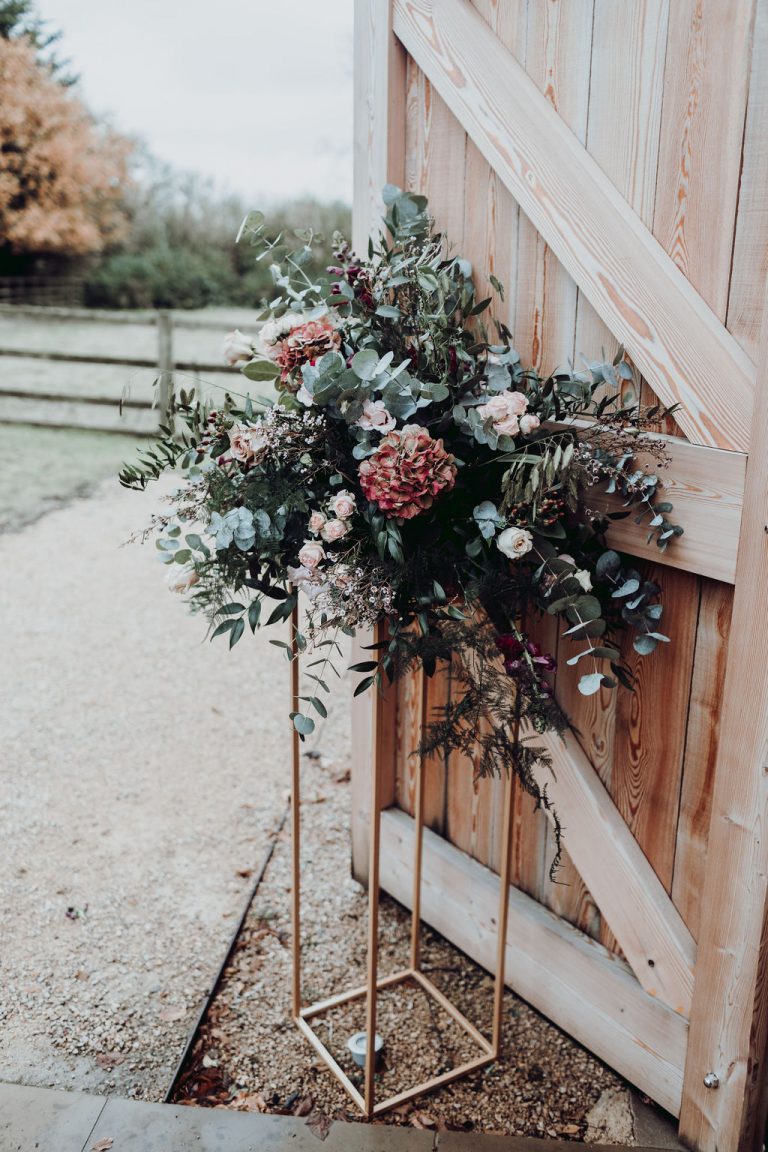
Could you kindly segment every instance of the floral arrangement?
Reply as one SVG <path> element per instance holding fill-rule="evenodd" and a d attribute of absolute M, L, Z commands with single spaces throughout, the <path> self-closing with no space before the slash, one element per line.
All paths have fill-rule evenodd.
<path fill-rule="evenodd" d="M 137 465 L 124 468 L 121 483 L 140 489 L 167 468 L 179 469 L 182 479 L 167 514 L 155 518 L 156 543 L 175 587 L 231 646 L 260 624 L 264 601 L 274 602 L 266 624 L 291 618 L 300 591 L 307 595 L 306 627 L 294 637 L 299 650 L 314 646 L 320 651 L 309 671 L 314 688 L 292 720 L 302 738 L 313 730 L 312 712 L 324 717 L 329 670 L 339 649 L 336 634 L 383 624 L 369 661 L 353 666 L 362 676 L 356 692 L 398 677 L 419 662 L 430 676 L 440 661 L 452 660 L 461 689 L 424 733 L 423 749 L 473 751 L 482 773 L 514 770 L 539 803 L 549 804 L 532 771 L 547 756 L 535 735 L 569 726 L 551 688 L 556 659 L 537 645 L 530 630 L 538 614 L 556 615 L 575 648 L 568 662 L 584 669 L 578 688 L 586 695 L 632 681 L 619 649 L 620 632 L 631 629 L 635 651 L 648 656 L 664 636 L 658 588 L 608 545 L 611 517 L 632 515 L 662 550 L 683 531 L 667 518 L 673 507 L 661 499 L 660 470 L 668 463 L 663 440 L 651 434 L 661 413 L 622 399 L 634 376 L 624 356 L 543 378 L 522 365 L 505 324 L 487 321 L 492 299 L 477 300 L 469 262 L 449 254 L 428 213 L 426 199 L 387 186 L 385 230 L 362 259 L 337 235 L 327 279 L 310 280 L 304 271 L 316 237 L 271 237 L 261 214 L 250 214 L 240 232 L 261 258 L 269 258 L 276 293 L 253 339 L 235 331 L 225 339 L 225 360 L 269 395 L 229 392 L 216 407 L 183 390 L 173 397 L 173 423 Z M 624 507 L 608 514 L 599 510 L 603 492 L 620 494 Z M 493 291 L 503 300 L 503 287 L 491 276 Z"/>

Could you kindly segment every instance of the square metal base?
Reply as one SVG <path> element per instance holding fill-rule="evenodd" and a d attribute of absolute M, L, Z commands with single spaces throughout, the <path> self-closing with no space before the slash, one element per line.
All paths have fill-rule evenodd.
<path fill-rule="evenodd" d="M 379 1115 L 424 1093 L 490 1064 L 498 1057 L 493 1046 L 435 986 L 420 970 L 408 968 L 384 977 L 377 982 L 377 991 L 409 981 L 415 982 L 456 1021 L 481 1049 L 483 1054 L 443 1074 L 421 1082 L 412 1088 L 398 1093 L 378 1103 L 369 1112 L 364 1098 L 307 1021 L 332 1008 L 367 996 L 368 986 L 364 985 L 317 1002 L 302 1009 L 294 1019 L 299 1028 L 366 1117 Z"/>

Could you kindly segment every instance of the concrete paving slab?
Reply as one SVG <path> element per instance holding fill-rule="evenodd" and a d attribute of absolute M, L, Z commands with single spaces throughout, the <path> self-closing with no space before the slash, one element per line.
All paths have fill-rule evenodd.
<path fill-rule="evenodd" d="M 101 1098 L 80 1093 L 67 1093 L 10 1084 L 0 1084 L 0 1152 L 82 1152 L 107 1101 Z"/>
<path fill-rule="evenodd" d="M 301 1118 L 230 1112 L 220 1109 L 208 1109 L 130 1101 L 110 1097 L 91 1136 L 90 1146 L 111 1139 L 111 1152 L 271 1152 L 290 1148 L 296 1152 L 317 1152 L 318 1141 Z"/>

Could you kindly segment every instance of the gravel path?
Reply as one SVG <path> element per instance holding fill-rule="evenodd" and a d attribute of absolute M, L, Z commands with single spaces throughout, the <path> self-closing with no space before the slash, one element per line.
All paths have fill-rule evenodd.
<path fill-rule="evenodd" d="M 154 498 L 121 491 L 113 480 L 88 498 L 51 513 L 19 533 L 0 536 L 0 602 L 3 642 L 0 658 L 0 939 L 0 1080 L 112 1092 L 158 1101 L 163 1097 L 191 1026 L 243 907 L 249 888 L 283 812 L 288 781 L 287 669 L 282 651 L 270 645 L 266 634 L 243 640 L 231 654 L 224 644 L 205 643 L 203 622 L 189 618 L 181 602 L 172 600 L 151 546 L 118 547 L 149 516 Z M 345 694 L 320 739 L 345 755 Z"/>

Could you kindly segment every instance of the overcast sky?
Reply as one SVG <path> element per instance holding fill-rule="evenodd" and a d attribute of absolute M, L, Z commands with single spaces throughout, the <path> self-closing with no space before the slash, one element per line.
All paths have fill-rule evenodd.
<path fill-rule="evenodd" d="M 81 93 L 94 112 L 108 115 L 118 130 L 143 137 L 160 159 L 215 177 L 222 187 L 239 192 L 253 206 L 306 194 L 352 202 L 352 0 L 129 0 L 37 0 L 40 15 L 64 34 L 59 53 L 81 77 Z"/>

